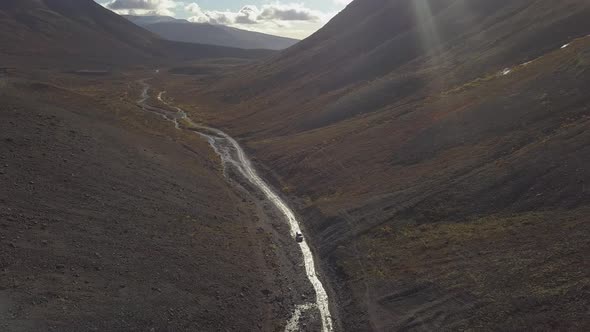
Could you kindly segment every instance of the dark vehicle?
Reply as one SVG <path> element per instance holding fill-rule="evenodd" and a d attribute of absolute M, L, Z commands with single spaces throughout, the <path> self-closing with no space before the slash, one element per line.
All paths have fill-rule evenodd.
<path fill-rule="evenodd" d="M 296 242 L 298 243 L 302 243 L 304 239 L 302 234 L 298 232 L 297 231 L 295 238 Z"/>

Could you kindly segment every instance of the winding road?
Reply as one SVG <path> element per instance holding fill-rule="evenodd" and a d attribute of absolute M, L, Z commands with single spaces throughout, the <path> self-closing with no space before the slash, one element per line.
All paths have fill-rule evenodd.
<path fill-rule="evenodd" d="M 156 114 L 173 123 L 178 130 L 188 130 L 196 133 L 207 139 L 209 143 L 221 160 L 224 167 L 233 167 L 246 179 L 262 192 L 268 201 L 272 203 L 281 213 L 289 225 L 292 238 L 301 230 L 300 225 L 294 213 L 276 191 L 260 177 L 242 148 L 236 140 L 221 130 L 197 124 L 192 121 L 183 110 L 169 104 L 163 100 L 164 92 L 160 92 L 157 98 L 162 103 L 166 105 L 170 110 L 148 105 L 150 87 L 145 80 L 138 81 L 143 87 L 141 98 L 137 103 L 146 111 Z M 329 301 L 327 293 L 317 274 L 313 254 L 308 244 L 304 240 L 299 246 L 303 259 L 307 277 L 314 289 L 316 294 L 315 302 L 298 305 L 294 310 L 291 318 L 286 324 L 285 331 L 299 331 L 299 322 L 302 312 L 316 307 L 320 314 L 322 332 L 333 332 L 333 323 L 329 308 Z"/>

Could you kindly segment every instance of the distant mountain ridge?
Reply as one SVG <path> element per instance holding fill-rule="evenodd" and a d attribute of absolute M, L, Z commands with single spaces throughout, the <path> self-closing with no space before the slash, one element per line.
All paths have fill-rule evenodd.
<path fill-rule="evenodd" d="M 166 39 L 174 41 L 183 42 L 214 45 L 247 49 L 258 49 L 281 50 L 288 48 L 299 42 L 299 40 L 295 39 L 277 36 L 220 25 L 215 25 L 207 23 L 196 23 L 181 19 L 165 16 L 139 16 L 125 15 L 124 17 L 134 23 Z"/>
<path fill-rule="evenodd" d="M 178 19 L 170 16 L 152 15 L 144 15 L 140 16 L 130 15 L 121 15 L 121 16 L 135 24 L 141 26 L 152 24 L 167 22 L 190 23 L 188 20 L 182 19 Z"/>

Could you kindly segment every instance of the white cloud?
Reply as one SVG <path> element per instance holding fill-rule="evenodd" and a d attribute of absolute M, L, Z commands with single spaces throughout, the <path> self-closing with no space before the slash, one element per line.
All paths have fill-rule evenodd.
<path fill-rule="evenodd" d="M 203 12 L 200 6 L 196 3 L 192 3 L 185 6 L 185 10 L 190 13 L 195 13 L 195 14 Z"/>
<path fill-rule="evenodd" d="M 135 15 L 159 15 L 179 17 L 184 17 L 193 22 L 225 25 L 248 30 L 297 38 L 305 38 L 325 24 L 336 14 L 335 12 L 327 13 L 312 9 L 301 3 L 284 1 L 298 1 L 296 0 L 279 0 L 259 6 L 253 5 L 246 5 L 237 11 L 225 10 L 207 10 L 203 8 L 196 2 L 190 3 L 186 0 L 97 0 L 102 5 L 120 14 Z M 335 3 L 344 4 L 351 0 L 331 0 Z"/>
<path fill-rule="evenodd" d="M 262 20 L 296 21 L 307 21 L 316 22 L 321 20 L 322 13 L 313 10 L 305 7 L 304 5 L 295 3 L 285 4 L 276 3 L 274 4 L 263 5 L 262 10 L 259 15 L 258 18 Z"/>
<path fill-rule="evenodd" d="M 246 5 L 236 12 L 228 11 L 210 11 L 204 10 L 196 3 L 192 3 L 185 6 L 185 10 L 192 15 L 188 20 L 194 22 L 227 25 L 261 31 L 276 30 L 279 28 L 292 27 L 295 25 L 316 25 L 327 22 L 333 15 L 329 15 L 306 7 L 302 4 L 296 3 L 276 3 L 262 5 L 260 8 L 254 5 Z"/>
<path fill-rule="evenodd" d="M 173 16 L 174 14 L 173 10 L 177 5 L 176 1 L 172 0 L 113 0 L 102 5 L 120 14 L 141 15 L 158 15 Z"/>
<path fill-rule="evenodd" d="M 229 25 L 240 24 L 256 24 L 259 11 L 256 6 L 245 6 L 237 12 L 225 11 L 205 11 L 197 3 L 192 3 L 185 6 L 185 10 L 192 15 L 188 20 L 192 22 L 205 23 Z"/>
<path fill-rule="evenodd" d="M 198 22 L 207 21 L 207 16 L 205 13 L 198 4 L 194 3 L 185 6 L 185 10 L 192 15 L 194 16 L 190 18 L 193 20 L 191 21 Z"/>

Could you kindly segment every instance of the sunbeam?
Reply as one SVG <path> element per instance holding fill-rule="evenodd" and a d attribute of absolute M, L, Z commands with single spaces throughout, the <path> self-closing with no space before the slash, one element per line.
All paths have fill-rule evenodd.
<path fill-rule="evenodd" d="M 437 30 L 430 2 L 430 0 L 412 0 L 412 6 L 416 20 L 416 27 L 419 33 L 422 46 L 425 52 L 437 49 L 441 44 L 441 40 Z"/>

